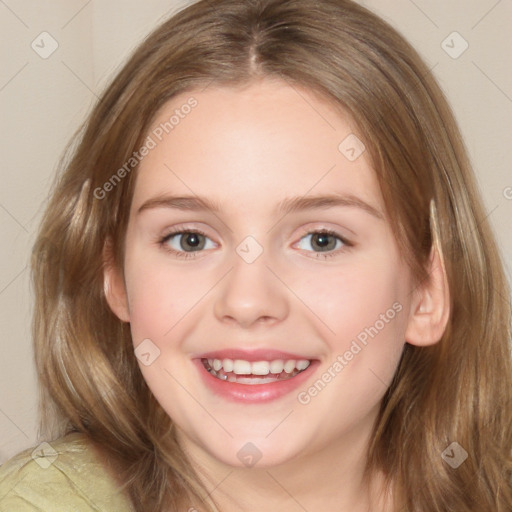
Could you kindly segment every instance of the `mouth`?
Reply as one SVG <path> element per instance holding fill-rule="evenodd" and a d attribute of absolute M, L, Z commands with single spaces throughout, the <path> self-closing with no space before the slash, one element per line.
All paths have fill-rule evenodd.
<path fill-rule="evenodd" d="M 202 358 L 201 362 L 206 370 L 217 379 L 228 382 L 249 385 L 259 385 L 292 379 L 307 369 L 311 365 L 311 360 L 303 359 L 296 360 L 290 359 L 289 360 L 277 359 L 269 361 L 263 360 L 253 362 L 241 359 L 228 359 Z"/>
<path fill-rule="evenodd" d="M 204 354 L 194 358 L 194 363 L 206 388 L 215 395 L 225 400 L 246 404 L 264 403 L 286 397 L 293 397 L 297 388 L 305 386 L 320 364 L 320 360 L 273 350 L 260 350 L 251 352 L 238 350 L 224 350 L 219 352 Z"/>

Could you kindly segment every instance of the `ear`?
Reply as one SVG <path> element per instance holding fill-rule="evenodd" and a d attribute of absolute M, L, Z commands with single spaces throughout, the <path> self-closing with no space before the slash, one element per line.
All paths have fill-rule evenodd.
<path fill-rule="evenodd" d="M 126 287 L 121 270 L 116 263 L 114 258 L 112 241 L 109 238 L 105 243 L 103 250 L 103 265 L 104 291 L 107 302 L 115 315 L 123 322 L 129 322 L 130 318 Z"/>
<path fill-rule="evenodd" d="M 409 320 L 405 335 L 405 340 L 412 345 L 421 346 L 433 345 L 440 340 L 445 331 L 450 312 L 450 297 L 447 277 L 442 255 L 437 244 L 433 244 L 430 255 L 429 261 L 428 276 L 416 289 L 412 300 Z"/>

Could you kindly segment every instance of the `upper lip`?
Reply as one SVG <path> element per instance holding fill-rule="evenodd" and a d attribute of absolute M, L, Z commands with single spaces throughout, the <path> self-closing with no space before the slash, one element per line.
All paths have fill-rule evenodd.
<path fill-rule="evenodd" d="M 313 360 L 310 357 L 272 349 L 256 349 L 251 351 L 232 348 L 215 351 L 206 352 L 196 357 L 202 359 L 220 359 L 245 360 L 250 362 L 280 360 Z"/>

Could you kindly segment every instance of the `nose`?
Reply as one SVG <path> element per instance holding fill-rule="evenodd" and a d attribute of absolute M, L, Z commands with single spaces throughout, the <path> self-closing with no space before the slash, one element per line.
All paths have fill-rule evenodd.
<path fill-rule="evenodd" d="M 214 314 L 219 321 L 225 324 L 231 324 L 246 328 L 263 323 L 271 325 L 279 323 L 285 319 L 289 312 L 289 305 L 286 287 L 276 276 L 276 268 L 269 269 L 264 252 L 256 261 L 249 263 L 237 254 L 234 255 L 232 268 L 221 282 L 214 307 Z"/>

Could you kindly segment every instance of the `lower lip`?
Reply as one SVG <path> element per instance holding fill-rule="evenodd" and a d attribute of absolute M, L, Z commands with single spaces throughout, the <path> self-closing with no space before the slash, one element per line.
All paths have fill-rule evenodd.
<path fill-rule="evenodd" d="M 207 371 L 200 359 L 193 359 L 196 365 L 201 377 L 208 388 L 216 394 L 226 399 L 237 402 L 252 403 L 266 402 L 280 398 L 294 391 L 310 377 L 314 371 L 319 361 L 312 361 L 308 368 L 298 374 L 294 377 L 284 380 L 262 384 L 243 384 L 226 381 L 217 378 Z"/>

